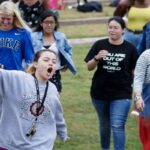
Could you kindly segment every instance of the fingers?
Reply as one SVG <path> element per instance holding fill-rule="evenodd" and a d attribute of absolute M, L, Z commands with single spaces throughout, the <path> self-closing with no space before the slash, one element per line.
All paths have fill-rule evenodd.
<path fill-rule="evenodd" d="M 60 69 L 63 73 L 64 72 L 67 70 L 67 65 L 62 66 Z"/>
<path fill-rule="evenodd" d="M 3 69 L 4 67 L 4 65 L 2 64 L 0 64 L 0 68 Z"/>
<path fill-rule="evenodd" d="M 143 100 L 138 100 L 136 103 L 137 110 L 140 112 L 142 112 L 144 108 L 144 104 Z"/>
<path fill-rule="evenodd" d="M 106 50 L 101 50 L 98 54 L 100 59 L 101 58 L 102 58 L 106 56 L 107 54 L 108 56 L 108 51 Z"/>

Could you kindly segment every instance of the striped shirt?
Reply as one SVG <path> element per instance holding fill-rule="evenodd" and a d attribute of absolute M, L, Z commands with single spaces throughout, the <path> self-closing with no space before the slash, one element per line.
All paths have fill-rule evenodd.
<path fill-rule="evenodd" d="M 136 94 L 140 94 L 142 93 L 143 85 L 146 84 L 150 83 L 150 49 L 147 50 L 142 53 L 137 61 L 135 70 L 134 83 L 134 91 Z"/>

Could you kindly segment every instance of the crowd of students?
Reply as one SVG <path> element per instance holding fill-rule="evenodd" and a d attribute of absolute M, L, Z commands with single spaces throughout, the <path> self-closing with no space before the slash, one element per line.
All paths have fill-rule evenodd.
<path fill-rule="evenodd" d="M 40 150 L 52 150 L 56 137 L 59 136 L 64 143 L 68 139 L 66 122 L 63 116 L 63 111 L 60 100 L 60 93 L 62 90 L 61 75 L 61 71 L 69 70 L 76 75 L 76 68 L 72 59 L 72 47 L 64 33 L 58 31 L 59 25 L 58 17 L 53 11 L 49 9 L 47 1 L 31 0 L 33 1 L 23 0 L 21 1 L 5 1 L 0 4 L 0 63 L 3 69 L 0 69 L 0 136 L 0 150 Z M 111 129 L 113 134 L 114 150 L 125 150 L 125 126 L 132 101 L 132 83 L 134 91 L 136 108 L 140 114 L 139 119 L 139 128 L 140 138 L 143 146 L 143 150 L 150 150 L 150 135 L 149 137 L 150 128 L 148 124 L 150 113 L 149 109 L 150 101 L 149 87 L 150 77 L 149 60 L 150 50 L 145 50 L 150 47 L 149 41 L 150 37 L 148 33 L 150 25 L 146 24 L 150 18 L 146 16 L 146 22 L 142 23 L 139 28 L 130 20 L 135 16 L 136 20 L 138 16 L 134 13 L 135 9 L 144 9 L 144 14 L 150 11 L 150 3 L 146 0 L 133 0 L 133 2 L 126 0 L 120 0 L 114 13 L 114 16 L 109 19 L 107 24 L 108 38 L 96 41 L 90 49 L 85 59 L 88 71 L 96 70 L 92 79 L 91 91 L 90 92 L 93 105 L 98 115 L 99 125 L 100 145 L 103 150 L 109 150 L 110 146 Z M 124 16 L 128 10 L 128 23 L 124 21 Z M 135 41 L 128 40 L 130 38 Z M 7 133 L 5 130 L 7 127 Z"/>
<path fill-rule="evenodd" d="M 52 150 L 56 137 L 59 136 L 64 143 L 68 139 L 66 124 L 63 116 L 63 112 L 60 100 L 60 93 L 62 88 L 61 81 L 61 76 L 60 72 L 69 69 L 74 74 L 76 73 L 76 69 L 72 59 L 72 47 L 69 43 L 64 33 L 57 31 L 59 24 L 58 18 L 54 12 L 48 9 L 44 10 L 41 2 L 36 0 L 31 1 L 23 0 L 17 4 L 11 1 L 5 1 L 0 4 L 0 64 L 4 67 L 0 71 L 0 112 L 0 135 L 5 135 L 0 137 L 0 150 L 32 150 L 36 150 L 40 149 L 47 150 Z M 8 132 L 5 132 L 6 127 Z"/>

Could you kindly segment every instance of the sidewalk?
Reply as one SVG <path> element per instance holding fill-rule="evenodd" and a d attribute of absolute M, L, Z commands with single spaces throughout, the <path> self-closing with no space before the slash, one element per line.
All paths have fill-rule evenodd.
<path fill-rule="evenodd" d="M 111 18 L 109 16 L 105 16 L 103 17 L 99 17 L 89 18 L 85 18 L 71 19 L 60 20 L 60 25 L 63 26 L 76 25 L 80 25 L 83 24 L 81 25 L 86 24 L 102 24 L 100 23 L 104 24 L 105 23 L 106 24 L 107 23 L 109 18 Z"/>
<path fill-rule="evenodd" d="M 69 41 L 72 45 L 79 44 L 92 43 L 96 42 L 98 40 L 106 38 L 107 37 L 93 37 L 91 38 L 81 38 L 69 39 Z"/>

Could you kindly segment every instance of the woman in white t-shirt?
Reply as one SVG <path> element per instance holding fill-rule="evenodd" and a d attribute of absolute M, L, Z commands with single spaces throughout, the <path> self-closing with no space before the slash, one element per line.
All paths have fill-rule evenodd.
<path fill-rule="evenodd" d="M 56 69 L 56 73 L 53 76 L 51 80 L 56 86 L 59 92 L 61 92 L 62 88 L 61 80 L 61 76 L 60 71 L 66 71 L 67 69 L 67 68 L 74 74 L 76 73 L 76 69 L 73 62 L 72 57 L 72 47 L 69 43 L 64 33 L 57 31 L 59 24 L 57 16 L 55 13 L 49 10 L 45 10 L 41 15 L 39 21 L 39 25 L 35 32 L 33 33 L 32 34 L 32 38 L 34 50 L 35 52 L 40 50 L 41 49 L 45 48 L 48 49 L 53 49 L 57 55 Z"/>

